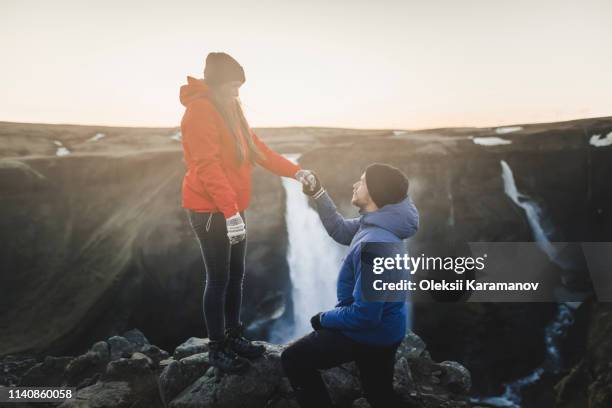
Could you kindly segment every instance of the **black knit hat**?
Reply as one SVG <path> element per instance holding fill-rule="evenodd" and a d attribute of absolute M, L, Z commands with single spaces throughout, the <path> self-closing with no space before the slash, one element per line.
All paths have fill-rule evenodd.
<path fill-rule="evenodd" d="M 220 85 L 232 81 L 238 81 L 245 82 L 245 76 L 243 67 L 232 57 L 226 53 L 218 52 L 213 52 L 208 54 L 205 65 L 204 73 L 205 81 L 211 85 Z"/>
<path fill-rule="evenodd" d="M 409 183 L 407 178 L 402 171 L 397 168 L 387 164 L 379 163 L 373 163 L 366 168 L 365 173 L 366 186 L 371 197 L 375 204 L 380 208 L 388 204 L 393 204 L 398 203 L 406 198 L 408 191 Z"/>

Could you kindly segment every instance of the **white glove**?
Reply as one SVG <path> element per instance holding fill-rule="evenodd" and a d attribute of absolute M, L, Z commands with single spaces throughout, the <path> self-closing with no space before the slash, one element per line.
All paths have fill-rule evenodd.
<path fill-rule="evenodd" d="M 229 239 L 231 246 L 238 243 L 246 238 L 246 227 L 242 218 L 238 212 L 236 214 L 226 219 L 227 235 Z"/>
<path fill-rule="evenodd" d="M 315 186 L 316 182 L 316 178 L 313 172 L 309 170 L 307 170 L 301 169 L 295 173 L 295 179 L 302 183 L 303 185 L 312 190 Z"/>

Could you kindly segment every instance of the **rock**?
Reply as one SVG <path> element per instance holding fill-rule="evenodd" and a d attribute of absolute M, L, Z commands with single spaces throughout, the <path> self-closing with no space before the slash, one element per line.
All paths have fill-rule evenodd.
<path fill-rule="evenodd" d="M 243 373 L 237 375 L 233 374 L 226 374 L 210 376 L 209 370 L 186 389 L 168 405 L 172 408 L 180 408 L 209 406 L 213 407 L 234 408 L 258 408 L 263 406 L 274 397 L 283 376 L 280 359 L 281 346 L 265 344 L 267 349 L 264 355 L 252 361 L 251 366 Z"/>
<path fill-rule="evenodd" d="M 110 347 L 111 360 L 115 360 L 119 358 L 129 358 L 132 353 L 138 350 L 138 346 L 136 344 L 132 343 L 125 338 L 121 336 L 114 336 L 108 339 L 108 343 Z"/>
<path fill-rule="evenodd" d="M 132 406 L 132 390 L 128 382 L 114 381 L 112 382 L 99 382 L 91 386 L 77 390 L 75 399 L 67 400 L 58 407 L 60 408 L 128 408 Z"/>
<path fill-rule="evenodd" d="M 204 338 L 190 337 L 187 341 L 176 347 L 173 357 L 177 360 L 179 360 L 185 357 L 195 354 L 208 352 L 208 348 L 209 338 Z"/>
<path fill-rule="evenodd" d="M 131 329 L 123 334 L 122 337 L 129 341 L 131 343 L 137 346 L 139 350 L 146 346 L 150 345 L 149 341 L 141 331 L 137 329 Z"/>
<path fill-rule="evenodd" d="M 169 357 L 169 353 L 167 351 L 163 350 L 158 347 L 154 345 L 146 345 L 142 347 L 141 352 L 150 357 L 155 365 L 159 365 L 161 361 L 165 360 Z"/>
<path fill-rule="evenodd" d="M 104 341 L 100 341 L 96 343 L 91 347 L 90 351 L 91 351 L 99 356 L 101 360 L 106 361 L 110 360 L 110 348 L 108 343 Z"/>
<path fill-rule="evenodd" d="M 16 386 L 25 373 L 31 368 L 38 363 L 37 359 L 34 356 L 8 355 L 1 359 L 0 360 L 0 384 L 11 386 Z"/>
<path fill-rule="evenodd" d="M 356 400 L 355 400 L 351 406 L 351 408 L 371 408 L 371 406 L 368 401 L 364 398 L 360 398 Z"/>
<path fill-rule="evenodd" d="M 407 331 L 406 335 L 399 347 L 397 351 L 398 357 L 404 357 L 408 359 L 414 359 L 422 356 L 426 349 L 426 345 L 424 341 L 417 335 L 411 331 Z"/>
<path fill-rule="evenodd" d="M 298 408 L 291 386 L 282 369 L 280 355 L 286 346 L 260 342 L 266 349 L 262 356 L 251 361 L 251 365 L 245 372 L 238 374 L 223 373 L 209 364 L 208 352 L 192 353 L 207 348 L 207 339 L 191 338 L 175 350 L 175 355 L 187 355 L 179 360 L 172 357 L 157 362 L 146 354 L 147 350 L 158 357 L 164 354 L 158 347 L 143 342 L 143 346 L 129 342 L 123 336 L 113 336 L 106 342 L 96 342 L 88 352 L 75 358 L 67 357 L 49 357 L 42 363 L 35 365 L 23 379 L 34 383 L 52 372 L 62 379 L 62 369 L 68 384 L 77 388 L 76 399 L 62 403 L 61 408 L 163 408 Z M 459 408 L 464 401 L 449 388 L 464 388 L 469 375 L 463 367 L 453 362 L 434 363 L 423 348 L 417 336 L 410 336 L 396 362 L 394 376 L 394 389 L 408 406 Z M 351 362 L 321 372 L 335 406 L 362 408 L 370 407 L 362 394 L 358 369 L 355 363 Z M 132 346 L 143 347 L 142 351 L 127 352 Z M 111 359 L 113 355 L 123 354 L 131 356 Z"/>
<path fill-rule="evenodd" d="M 101 373 L 96 373 L 91 376 L 92 377 L 86 378 L 82 381 L 76 386 L 77 390 L 83 388 L 88 387 L 95 384 L 100 378 L 101 377 Z"/>
<path fill-rule="evenodd" d="M 278 392 L 283 395 L 288 395 L 293 393 L 293 390 L 289 381 L 287 377 L 283 377 L 278 388 Z"/>
<path fill-rule="evenodd" d="M 556 397 L 556 408 L 570 408 L 586 406 L 599 408 L 612 406 L 612 351 L 612 308 L 612 304 L 587 301 L 582 306 L 584 312 L 577 315 L 587 324 L 579 324 L 575 330 L 586 330 L 586 345 L 585 356 L 555 385 Z M 579 335 L 585 335 L 581 331 Z"/>
<path fill-rule="evenodd" d="M 179 361 L 172 360 L 164 369 L 159 378 L 160 395 L 165 406 L 167 405 L 183 390 L 190 384 L 183 375 Z"/>
<path fill-rule="evenodd" d="M 35 365 L 28 370 L 21 379 L 19 386 L 35 386 L 40 387 L 44 386 L 49 387 L 59 387 L 63 382 L 65 369 L 73 358 L 74 357 L 57 357 L 47 356 L 43 362 Z"/>
<path fill-rule="evenodd" d="M 225 375 L 221 377 L 219 382 L 215 387 L 217 401 L 220 407 L 234 408 L 247 408 L 264 406 L 267 401 L 272 397 L 278 386 L 283 376 L 280 360 L 280 352 L 283 348 L 276 346 L 272 346 L 267 348 L 263 356 L 251 361 L 251 366 L 243 375 Z"/>
<path fill-rule="evenodd" d="M 160 383 L 166 395 L 171 396 L 179 393 L 169 403 L 170 408 L 193 408 L 197 407 L 224 408 L 256 408 L 260 407 L 291 408 L 297 406 L 288 380 L 284 377 L 278 360 L 283 347 L 264 343 L 266 351 L 263 357 L 252 361 L 252 366 L 242 375 L 219 374 L 211 366 L 203 376 L 200 371 L 206 367 L 206 353 L 195 354 L 180 361 L 171 361 L 160 377 Z M 452 378 L 447 372 L 456 376 L 460 373 L 465 374 L 455 363 L 447 362 L 443 365 L 436 364 L 423 349 L 405 347 L 407 357 L 400 354 L 396 363 L 394 377 L 395 392 L 409 405 L 430 408 L 446 407 L 451 408 L 467 407 L 464 396 L 456 394 L 445 385 L 438 376 Z M 354 363 L 350 363 L 321 372 L 335 406 L 360 406 L 368 402 L 359 400 L 362 395 L 358 371 Z M 187 362 L 192 362 L 195 366 L 202 365 L 195 371 L 201 375 L 179 392 L 186 382 L 184 375 Z M 407 340 L 415 345 L 416 337 Z M 455 386 L 459 380 L 449 381 Z M 416 378 L 413 374 L 413 366 L 417 373 Z M 420 342 L 416 341 L 417 346 L 421 347 Z"/>
<path fill-rule="evenodd" d="M 129 381 L 133 379 L 136 379 L 140 376 L 146 376 L 152 374 L 150 359 L 142 354 L 142 357 L 130 358 L 122 358 L 112 361 L 107 365 L 105 373 L 103 377 L 103 381 L 116 380 L 122 380 Z"/>
<path fill-rule="evenodd" d="M 67 380 L 67 385 L 74 386 L 81 384 L 85 380 L 92 377 L 94 374 L 104 372 L 108 359 L 101 358 L 105 355 L 90 350 L 86 353 L 75 358 L 68 364 L 65 371 L 65 375 Z"/>
<path fill-rule="evenodd" d="M 608 408 L 612 406 L 612 373 L 610 371 L 604 375 L 600 376 L 597 380 L 590 385 L 588 389 L 589 395 L 589 408 Z"/>
<path fill-rule="evenodd" d="M 300 408 L 300 407 L 296 400 L 294 399 L 283 397 L 278 397 L 271 400 L 270 400 L 266 406 L 266 408 Z"/>
<path fill-rule="evenodd" d="M 169 408 L 184 408 L 219 407 L 215 399 L 215 390 L 216 384 L 214 378 L 206 376 L 202 376 L 181 393 L 180 395 L 171 401 L 168 405 Z M 247 400 L 246 402 L 245 408 L 249 406 Z"/>
<path fill-rule="evenodd" d="M 173 360 L 175 359 L 171 357 L 160 361 L 159 364 L 160 367 L 163 368 L 167 367 L 169 364 L 177 360 Z"/>
<path fill-rule="evenodd" d="M 394 371 L 394 389 L 397 394 L 401 397 L 405 399 L 415 396 L 416 385 L 409 366 L 408 360 L 403 356 L 396 360 Z"/>
<path fill-rule="evenodd" d="M 204 375 L 210 366 L 208 358 L 208 353 L 199 353 L 184 358 L 180 360 L 180 366 L 184 377 L 190 382 L 203 375 Z"/>
<path fill-rule="evenodd" d="M 323 371 L 322 377 L 328 388 L 332 401 L 336 405 L 346 405 L 357 398 L 361 395 L 361 387 L 359 378 L 353 374 L 354 372 L 349 366 L 353 364 L 346 364 L 339 367 L 335 367 L 331 369 Z"/>
<path fill-rule="evenodd" d="M 443 371 L 443 374 L 441 378 L 442 384 L 446 385 L 451 391 L 462 394 L 467 394 L 471 387 L 471 376 L 469 371 L 462 365 L 453 361 L 443 361 L 440 365 Z"/>
<path fill-rule="evenodd" d="M 199 353 L 184 358 L 179 361 L 173 360 L 165 367 L 160 376 L 159 382 L 160 384 L 160 391 L 163 399 L 167 404 L 183 390 L 199 378 L 206 375 L 210 367 L 208 360 L 208 353 Z M 210 378 L 215 376 L 211 373 Z"/>
<path fill-rule="evenodd" d="M 582 359 L 576 366 L 572 368 L 570 372 L 557 383 L 555 387 L 556 395 L 555 406 L 563 408 L 565 407 L 584 406 L 588 406 L 588 395 L 587 391 L 593 379 L 587 369 L 587 363 Z"/>
<path fill-rule="evenodd" d="M 146 355 L 142 353 L 138 352 L 135 353 L 134 352 L 130 358 L 130 359 L 137 360 L 142 360 L 146 361 L 148 367 L 151 368 L 154 366 L 154 363 L 152 359 Z"/>

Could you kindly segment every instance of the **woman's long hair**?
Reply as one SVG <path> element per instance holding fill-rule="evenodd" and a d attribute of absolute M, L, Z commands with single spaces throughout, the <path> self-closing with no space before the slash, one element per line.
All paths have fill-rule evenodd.
<path fill-rule="evenodd" d="M 219 96 L 214 87 L 211 87 L 212 91 L 212 101 L 216 108 L 220 113 L 223 118 L 226 125 L 229 129 L 233 137 L 236 151 L 236 157 L 239 165 L 246 159 L 250 160 L 252 164 L 264 157 L 262 153 L 254 143 L 250 127 L 244 115 L 241 104 L 238 98 L 233 97 L 229 99 L 224 100 Z M 242 133 L 246 142 L 247 158 L 241 146 L 240 133 Z"/>

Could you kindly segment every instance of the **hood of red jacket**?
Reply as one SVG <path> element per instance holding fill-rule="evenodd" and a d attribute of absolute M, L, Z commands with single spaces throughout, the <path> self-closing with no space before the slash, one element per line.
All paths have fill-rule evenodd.
<path fill-rule="evenodd" d="M 187 79 L 187 84 L 180 87 L 180 101 L 182 105 L 186 106 L 195 100 L 201 98 L 208 98 L 210 94 L 210 90 L 209 87 L 204 80 L 188 76 Z"/>

